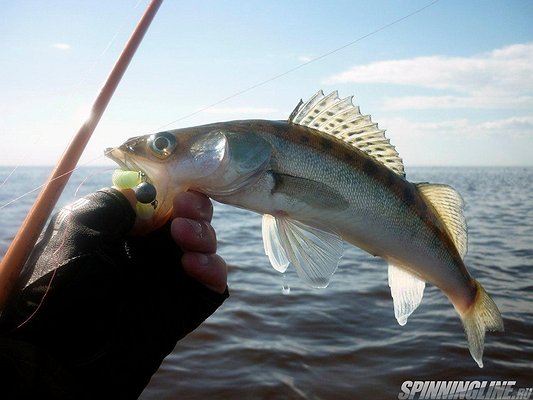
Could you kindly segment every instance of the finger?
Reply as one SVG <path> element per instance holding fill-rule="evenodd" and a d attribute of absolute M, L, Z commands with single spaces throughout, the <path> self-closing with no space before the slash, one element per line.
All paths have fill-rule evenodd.
<path fill-rule="evenodd" d="M 216 254 L 209 254 L 189 252 L 184 254 L 182 258 L 183 269 L 188 275 L 210 289 L 219 293 L 223 293 L 225 291 L 227 284 L 227 267 L 223 258 Z"/>
<path fill-rule="evenodd" d="M 201 219 L 210 222 L 213 214 L 213 206 L 209 197 L 199 192 L 190 191 L 179 193 L 175 196 L 173 204 L 173 217 L 182 217 L 192 219 Z"/>
<path fill-rule="evenodd" d="M 133 210 L 134 209 L 135 211 L 135 206 L 137 202 L 134 191 L 131 189 L 118 189 L 126 198 L 130 204 Z"/>
<path fill-rule="evenodd" d="M 212 226 L 208 222 L 185 218 L 178 217 L 173 220 L 171 224 L 171 234 L 174 240 L 185 252 L 189 251 L 205 253 L 215 253 L 217 248 L 216 234 Z"/>

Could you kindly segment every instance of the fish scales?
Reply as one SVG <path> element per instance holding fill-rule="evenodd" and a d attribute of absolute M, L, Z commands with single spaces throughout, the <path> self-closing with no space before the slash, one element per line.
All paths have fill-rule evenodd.
<path fill-rule="evenodd" d="M 296 219 L 307 221 L 318 221 L 322 226 L 331 224 L 337 227 L 343 239 L 374 255 L 395 260 L 406 266 L 423 264 L 420 268 L 412 270 L 424 279 L 440 287 L 456 287 L 456 279 L 469 282 L 470 278 L 441 223 L 417 192 L 414 185 L 373 160 L 365 154 L 337 139 L 312 129 L 282 122 L 260 121 L 230 122 L 223 128 L 230 132 L 246 132 L 262 136 L 272 144 L 273 151 L 272 170 L 282 174 L 293 174 L 312 182 L 318 181 L 335 188 L 350 203 L 346 210 L 315 209 L 299 202 L 288 209 L 286 200 L 276 209 L 275 193 L 271 193 L 269 185 L 259 188 L 263 181 L 243 190 L 257 193 L 253 196 L 236 193 L 228 197 L 214 197 L 219 201 L 262 213 L 276 214 L 281 211 Z M 461 268 L 457 274 L 437 267 L 431 275 L 418 272 L 437 263 L 442 264 L 458 264 Z M 420 257 L 427 249 L 431 250 L 426 257 Z M 435 250 L 438 256 L 434 259 Z"/>

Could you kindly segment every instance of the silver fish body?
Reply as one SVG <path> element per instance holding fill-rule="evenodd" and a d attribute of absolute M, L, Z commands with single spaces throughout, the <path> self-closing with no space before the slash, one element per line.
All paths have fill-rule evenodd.
<path fill-rule="evenodd" d="M 320 140 L 308 140 L 315 133 L 299 126 L 291 126 L 285 122 L 252 121 L 248 122 L 229 122 L 226 128 L 227 132 L 255 130 L 245 135 L 257 135 L 266 141 L 272 149 L 270 164 L 256 179 L 237 191 L 227 194 L 218 194 L 215 188 L 208 193 L 218 201 L 265 214 L 297 220 L 318 228 L 330 228 L 340 234 L 343 240 L 368 252 L 409 269 L 423 279 L 443 289 L 447 293 L 465 292 L 462 297 L 472 297 L 473 291 L 470 277 L 442 224 L 422 198 L 414 185 L 361 152 L 347 146 L 342 141 Z"/>
<path fill-rule="evenodd" d="M 299 104 L 288 121 L 234 121 L 172 131 L 131 139 L 120 147 L 109 151 L 108 155 L 125 168 L 143 171 L 157 188 L 159 213 L 153 217 L 160 222 L 168 217 L 172 197 L 178 191 L 192 189 L 204 192 L 218 201 L 251 210 L 263 214 L 263 238 L 266 252 L 274 268 L 282 272 L 291 264 L 295 267 L 300 277 L 312 287 L 326 287 L 342 255 L 342 241 L 348 242 L 389 262 L 389 284 L 393 298 L 396 318 L 402 326 L 420 303 L 426 281 L 437 286 L 448 296 L 462 319 L 472 355 L 481 367 L 485 330 L 503 330 L 503 324 L 497 307 L 478 282 L 471 277 L 462 261 L 466 251 L 466 225 L 462 212 L 462 199 L 453 189 L 445 185 L 413 184 L 405 179 L 401 159 L 382 131 L 346 99 L 340 100 L 334 92 L 326 97 L 320 92 L 304 104 Z"/>

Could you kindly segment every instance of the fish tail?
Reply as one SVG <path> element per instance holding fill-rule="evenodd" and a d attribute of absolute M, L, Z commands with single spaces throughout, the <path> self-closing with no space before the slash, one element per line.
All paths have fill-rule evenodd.
<path fill-rule="evenodd" d="M 487 293 L 480 283 L 474 280 L 476 288 L 476 296 L 474 302 L 466 312 L 460 314 L 468 343 L 470 354 L 477 363 L 480 368 L 483 368 L 482 358 L 484 346 L 485 331 L 503 331 L 504 327 L 502 318 L 497 306 L 492 299 Z"/>

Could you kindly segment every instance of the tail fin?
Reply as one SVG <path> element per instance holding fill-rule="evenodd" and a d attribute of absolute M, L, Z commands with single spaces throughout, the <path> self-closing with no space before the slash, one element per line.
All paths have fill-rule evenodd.
<path fill-rule="evenodd" d="M 468 311 L 461 316 L 471 355 L 481 369 L 483 367 L 482 356 L 483 354 L 485 331 L 503 331 L 504 329 L 502 317 L 495 303 L 483 288 L 479 282 L 475 281 L 477 292 L 475 302 Z"/>

